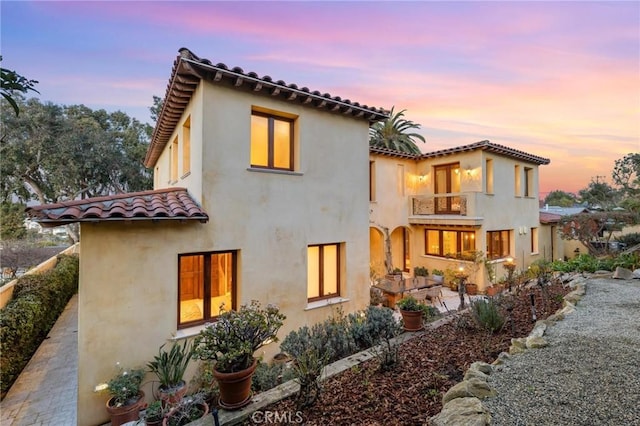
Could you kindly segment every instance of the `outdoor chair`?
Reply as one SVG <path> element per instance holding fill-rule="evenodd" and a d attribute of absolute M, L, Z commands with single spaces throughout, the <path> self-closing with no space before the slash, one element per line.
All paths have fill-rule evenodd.
<path fill-rule="evenodd" d="M 441 295 L 442 287 L 441 285 L 440 285 L 436 286 L 435 286 L 424 289 L 426 293 L 426 298 L 428 298 L 435 307 L 436 300 L 442 303 Z"/>
<path fill-rule="evenodd" d="M 424 288 L 424 289 L 417 290 L 410 293 L 419 303 L 425 303 L 426 300 L 428 296 L 428 288 Z"/>

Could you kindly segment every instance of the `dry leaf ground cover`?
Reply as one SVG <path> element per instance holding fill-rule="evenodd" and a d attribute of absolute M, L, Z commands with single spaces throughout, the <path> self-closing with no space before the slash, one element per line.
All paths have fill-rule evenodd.
<path fill-rule="evenodd" d="M 506 323 L 501 331 L 491 334 L 479 327 L 468 312 L 452 317 L 451 321 L 436 328 L 430 328 L 403 343 L 400 348 L 400 362 L 393 371 L 380 372 L 376 359 L 365 362 L 325 381 L 321 395 L 314 405 L 299 412 L 294 398 L 287 398 L 269 407 L 265 411 L 298 414 L 289 417 L 294 422 L 309 425 L 420 425 L 427 424 L 429 418 L 441 410 L 442 395 L 451 387 L 462 380 L 465 370 L 475 361 L 493 362 L 501 352 L 509 350 L 511 338 L 527 336 L 533 327 L 530 297 L 534 296 L 537 319 L 544 319 L 562 307 L 562 296 L 570 291 L 559 283 L 547 287 L 549 296 L 545 304 L 539 287 L 523 290 L 515 298 L 511 317 L 514 324 Z"/>

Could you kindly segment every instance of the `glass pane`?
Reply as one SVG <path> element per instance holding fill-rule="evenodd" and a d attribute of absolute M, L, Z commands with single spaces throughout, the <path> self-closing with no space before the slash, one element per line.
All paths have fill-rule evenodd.
<path fill-rule="evenodd" d="M 338 249 L 337 245 L 329 245 L 323 247 L 323 258 L 324 262 L 323 267 L 323 272 L 324 296 L 336 294 L 338 293 L 338 273 L 337 269 L 338 265 Z"/>
<path fill-rule="evenodd" d="M 268 119 L 265 117 L 252 115 L 251 118 L 251 165 L 256 166 L 261 166 L 268 167 Z"/>
<path fill-rule="evenodd" d="M 475 233 L 473 232 L 462 232 L 462 251 L 463 253 L 467 253 L 475 250 Z"/>
<path fill-rule="evenodd" d="M 435 230 L 428 230 L 426 235 L 427 237 L 426 246 L 427 254 L 439 255 L 440 253 L 439 235 L 439 231 Z"/>
<path fill-rule="evenodd" d="M 291 167 L 290 161 L 291 147 L 291 123 L 286 121 L 276 120 L 274 122 L 274 167 L 279 168 L 290 169 Z"/>
<path fill-rule="evenodd" d="M 451 170 L 452 170 L 451 175 L 451 191 L 452 193 L 456 193 L 460 192 L 460 167 L 458 166 L 453 166 Z"/>
<path fill-rule="evenodd" d="M 447 173 L 446 169 L 436 169 L 435 174 L 435 194 L 442 194 L 447 193 Z"/>
<path fill-rule="evenodd" d="M 180 323 L 184 323 L 204 319 L 203 305 L 204 297 L 203 291 L 204 273 L 204 256 L 200 255 L 193 255 L 191 256 L 183 256 L 179 257 L 179 312 Z"/>
<path fill-rule="evenodd" d="M 307 279 L 308 285 L 308 298 L 314 298 L 319 296 L 319 246 L 309 246 L 308 249 L 308 260 L 307 258 L 308 266 L 308 275 Z"/>
<path fill-rule="evenodd" d="M 457 252 L 457 232 L 453 231 L 442 231 L 443 239 L 443 251 L 444 255 L 455 255 Z"/>
<path fill-rule="evenodd" d="M 500 257 L 505 257 L 509 255 L 509 231 L 501 231 L 499 235 L 500 235 L 501 241 L 501 246 L 502 250 L 500 254 Z"/>
<path fill-rule="evenodd" d="M 212 317 L 218 316 L 223 305 L 225 310 L 229 310 L 233 309 L 232 300 L 233 260 L 233 253 L 218 253 L 211 255 L 211 279 L 210 286 L 211 302 L 209 315 Z"/>

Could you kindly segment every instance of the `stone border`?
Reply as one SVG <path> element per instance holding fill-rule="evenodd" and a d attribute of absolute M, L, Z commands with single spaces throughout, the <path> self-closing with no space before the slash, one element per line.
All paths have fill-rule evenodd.
<path fill-rule="evenodd" d="M 566 282 L 573 290 L 564 296 L 563 307 L 544 320 L 537 321 L 529 335 L 524 338 L 512 338 L 508 353 L 502 352 L 492 364 L 481 362 L 473 362 L 465 373 L 463 381 L 455 385 L 446 392 L 443 397 L 443 407 L 440 413 L 430 418 L 430 424 L 434 426 L 459 425 L 464 424 L 481 426 L 480 425 L 491 425 L 491 415 L 488 409 L 482 404 L 482 400 L 497 395 L 497 391 L 489 384 L 491 374 L 496 366 L 501 365 L 513 355 L 532 349 L 544 347 L 548 345 L 543 336 L 548 326 L 553 325 L 575 311 L 575 307 L 585 294 L 587 278 L 581 274 L 576 274 Z"/>

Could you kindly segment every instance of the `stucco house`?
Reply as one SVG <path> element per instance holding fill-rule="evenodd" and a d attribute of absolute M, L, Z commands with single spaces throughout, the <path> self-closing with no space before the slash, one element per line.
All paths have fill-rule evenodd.
<path fill-rule="evenodd" d="M 467 145 L 416 155 L 408 154 L 382 148 L 371 148 L 369 159 L 370 183 L 370 260 L 373 273 L 378 276 L 385 273 L 385 240 L 390 241 L 392 266 L 411 274 L 416 266 L 443 270 L 464 268 L 470 275 L 475 272 L 471 262 L 464 259 L 465 255 L 480 251 L 495 264 L 498 278 L 505 274 L 501 264 L 508 258 L 515 259 L 518 269 L 524 269 L 539 258 L 551 259 L 551 242 L 540 238 L 540 221 L 538 195 L 539 166 L 548 164 L 551 160 L 484 140 Z M 479 264 L 475 274 L 469 277 L 482 291 L 488 284 L 483 263 Z"/>
<path fill-rule="evenodd" d="M 369 219 L 367 191 L 368 130 L 371 123 L 387 118 L 386 111 L 322 93 L 203 59 L 182 48 L 174 63 L 160 115 L 144 163 L 154 171 L 154 190 L 33 207 L 27 213 L 44 225 L 54 226 L 72 222 L 81 222 L 81 245 L 78 336 L 79 369 L 78 384 L 78 424 L 93 425 L 108 421 L 105 396 L 94 393 L 94 387 L 114 375 L 116 361 L 125 366 L 143 366 L 168 339 L 194 337 L 206 322 L 218 316 L 220 304 L 232 309 L 252 300 L 277 304 L 288 318 L 279 335 L 326 318 L 337 303 L 346 313 L 364 308 L 369 303 Z M 265 360 L 277 352 L 277 345 L 268 345 Z M 144 390 L 150 400 L 152 388 L 148 383 Z"/>

